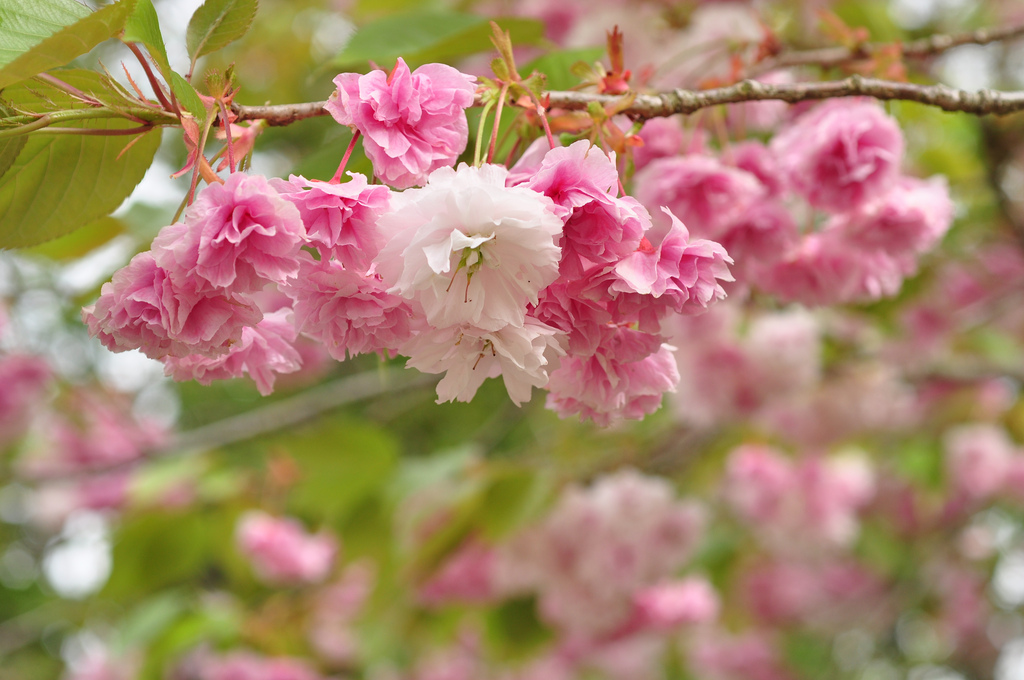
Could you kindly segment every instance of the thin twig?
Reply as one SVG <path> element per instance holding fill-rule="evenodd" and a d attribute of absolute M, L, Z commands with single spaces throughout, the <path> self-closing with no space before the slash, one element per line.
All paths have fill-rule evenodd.
<path fill-rule="evenodd" d="M 886 49 L 892 49 L 893 43 L 865 43 L 854 47 L 834 47 L 786 52 L 771 58 L 760 61 L 749 70 L 750 75 L 757 75 L 781 68 L 800 66 L 808 66 L 831 67 L 854 61 L 866 60 Z M 955 34 L 939 34 L 901 44 L 896 43 L 902 58 L 920 59 L 936 56 L 952 48 L 969 44 L 983 45 L 1024 36 L 1024 23 L 1000 28 L 988 28 Z"/>
<path fill-rule="evenodd" d="M 315 418 L 324 413 L 353 402 L 411 388 L 429 385 L 436 381 L 437 376 L 408 372 L 403 369 L 387 369 L 379 371 L 369 371 L 328 383 L 283 400 L 198 428 L 180 434 L 155 455 L 185 450 L 209 450 L 268 434 Z"/>
<path fill-rule="evenodd" d="M 392 393 L 431 385 L 437 381 L 437 376 L 395 368 L 368 371 L 336 380 L 307 390 L 288 398 L 184 432 L 178 433 L 162 446 L 145 451 L 142 458 L 70 471 L 34 475 L 31 481 L 56 481 L 135 468 L 142 461 L 149 461 L 171 455 L 196 454 L 267 435 L 316 418 L 347 404 Z"/>

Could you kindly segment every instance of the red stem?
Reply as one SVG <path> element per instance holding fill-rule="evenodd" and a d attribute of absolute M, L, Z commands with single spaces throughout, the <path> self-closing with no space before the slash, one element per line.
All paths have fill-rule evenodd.
<path fill-rule="evenodd" d="M 136 57 L 142 66 L 153 90 L 157 98 L 168 112 L 171 112 L 180 117 L 180 109 L 169 101 L 160 83 L 155 76 L 151 69 L 147 60 L 135 43 L 127 42 L 126 44 Z"/>
<path fill-rule="evenodd" d="M 336 172 L 329 182 L 329 183 L 334 184 L 340 183 L 343 172 L 352 153 L 356 143 L 360 136 L 359 130 L 356 130 L 353 134 L 347 149 L 339 166 Z"/>

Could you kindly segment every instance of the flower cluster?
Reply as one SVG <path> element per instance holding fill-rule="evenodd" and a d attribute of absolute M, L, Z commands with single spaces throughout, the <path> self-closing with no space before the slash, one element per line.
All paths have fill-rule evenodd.
<path fill-rule="evenodd" d="M 868 301 L 896 294 L 906 276 L 916 273 L 918 257 L 935 246 L 951 225 L 954 208 L 943 179 L 922 180 L 900 174 L 905 142 L 897 123 L 876 104 L 865 100 L 835 99 L 822 104 L 789 122 L 767 145 L 751 140 L 723 149 L 719 156 L 706 148 L 680 155 L 681 144 L 676 127 L 664 122 L 646 124 L 640 135 L 653 148 L 638 159 L 636 195 L 650 209 L 666 204 L 695 235 L 721 242 L 736 261 L 735 273 L 744 285 L 773 293 L 783 300 L 815 305 Z"/>
<path fill-rule="evenodd" d="M 578 414 L 602 425 L 651 413 L 679 380 L 674 359 L 661 334 L 663 320 L 671 314 L 694 314 L 725 295 L 722 282 L 731 280 L 725 248 L 709 240 L 691 240 L 684 224 L 666 209 L 667 227 L 652 244 L 653 218 L 636 199 L 618 194 L 620 183 L 614 157 L 583 140 L 568 147 L 533 147 L 512 170 L 496 165 L 449 167 L 465 144 L 465 108 L 473 101 L 472 79 L 448 67 L 429 65 L 410 73 L 401 59 L 390 76 L 343 74 L 328 108 L 338 120 L 361 131 L 377 174 L 401 193 L 353 174 L 347 183 L 304 179 L 272 180 L 237 173 L 203 190 L 180 223 L 162 229 L 149 252 L 138 255 L 105 286 L 97 303 L 83 312 L 91 332 L 113 351 L 135 348 L 164 361 L 168 376 L 202 382 L 249 374 L 264 395 L 273 390 L 275 375 L 299 370 L 302 358 L 293 345 L 299 335 L 319 341 L 337 361 L 362 353 L 408 357 L 407 366 L 443 376 L 438 386 L 439 401 L 470 400 L 485 379 L 501 377 L 515 404 L 530 400 L 533 387 L 549 389 L 548 406 L 563 416 Z M 272 308 L 265 300 L 276 290 L 291 301 Z"/>

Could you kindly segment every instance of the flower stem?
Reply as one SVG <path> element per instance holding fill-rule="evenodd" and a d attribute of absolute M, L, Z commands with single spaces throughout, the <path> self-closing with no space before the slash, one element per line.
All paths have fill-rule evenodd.
<path fill-rule="evenodd" d="M 482 159 L 482 143 L 486 121 L 488 115 L 493 105 L 493 101 L 488 101 L 482 110 L 475 142 L 474 155 L 474 167 L 480 167 Z"/>
<path fill-rule="evenodd" d="M 495 111 L 495 116 L 487 154 L 487 163 L 492 163 L 497 142 L 498 133 L 503 109 L 505 101 L 509 88 L 509 82 L 502 85 Z"/>
<path fill-rule="evenodd" d="M 330 184 L 336 184 L 340 183 L 343 174 L 355 146 L 361 134 L 359 130 L 355 130 L 349 144 L 337 170 L 334 175 L 329 181 Z"/>

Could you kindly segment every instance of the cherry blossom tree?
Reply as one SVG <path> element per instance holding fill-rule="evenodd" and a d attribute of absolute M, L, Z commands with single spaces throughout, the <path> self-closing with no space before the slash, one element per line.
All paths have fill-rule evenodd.
<path fill-rule="evenodd" d="M 1024 139 L 1024 14 L 1012 1 L 969 4 L 813 0 L 370 2 L 9 0 L 0 11 L 0 650 L 0 676 L 105 680 L 440 680 L 812 680 L 1012 679 L 1024 676 Z"/>

